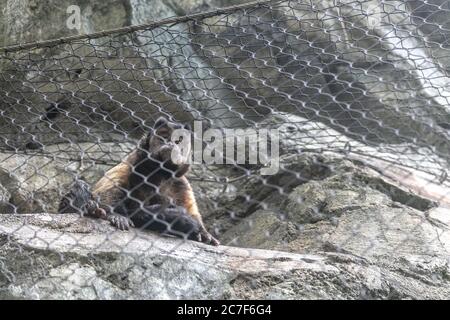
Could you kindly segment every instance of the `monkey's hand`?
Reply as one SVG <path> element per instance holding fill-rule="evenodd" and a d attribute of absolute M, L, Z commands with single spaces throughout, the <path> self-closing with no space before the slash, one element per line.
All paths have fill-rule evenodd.
<path fill-rule="evenodd" d="M 95 209 L 92 215 L 93 215 L 93 217 L 101 219 L 107 220 L 107 218 L 108 216 L 106 211 L 102 208 L 98 208 L 96 209 Z"/>
<path fill-rule="evenodd" d="M 179 167 L 175 172 L 175 177 L 179 178 L 179 177 L 183 176 L 189 171 L 190 167 L 190 165 L 188 164 L 183 164 L 179 166 Z"/>
<path fill-rule="evenodd" d="M 120 230 L 128 230 L 131 228 L 129 227 L 134 227 L 134 225 L 132 221 L 127 217 L 117 214 L 111 214 L 105 219 L 109 221 L 110 221 L 111 224 Z"/>
<path fill-rule="evenodd" d="M 215 238 L 205 229 L 202 229 L 197 235 L 197 239 L 200 243 L 201 242 L 215 246 L 221 245 L 220 244 L 220 242 Z"/>
<path fill-rule="evenodd" d="M 99 207 L 98 202 L 97 202 L 93 200 L 89 200 L 85 206 L 83 211 L 82 212 L 82 216 L 85 215 L 90 217 L 102 219 L 106 219 L 107 215 L 107 213 L 104 209 Z"/>

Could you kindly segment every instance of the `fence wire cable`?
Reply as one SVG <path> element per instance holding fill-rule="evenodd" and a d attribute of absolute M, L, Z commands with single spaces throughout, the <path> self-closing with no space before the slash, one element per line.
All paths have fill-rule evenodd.
<path fill-rule="evenodd" d="M 450 29 L 434 20 L 450 9 L 424 1 L 327 0 L 322 2 L 281 0 L 251 2 L 216 10 L 104 31 L 0 48 L 0 223 L 11 223 L 10 235 L 25 236 L 28 225 L 35 233 L 29 242 L 50 249 L 66 241 L 69 251 L 85 247 L 94 253 L 107 251 L 102 243 L 89 243 L 90 232 L 99 227 L 106 242 L 119 246 L 121 253 L 139 261 L 158 251 L 158 267 L 180 254 L 191 263 L 205 264 L 202 246 L 192 245 L 191 240 L 213 245 L 215 237 L 227 246 L 220 253 L 233 252 L 233 246 L 248 248 L 248 259 L 257 254 L 252 248 L 272 250 L 275 257 L 291 253 L 335 252 L 363 257 L 401 254 L 430 226 L 437 232 L 423 236 L 427 246 L 449 248 L 442 240 L 449 227 L 434 218 L 433 209 L 450 208 L 449 178 L 450 132 Z M 227 129 L 276 130 L 279 135 L 279 171 L 272 175 L 260 175 L 264 164 L 251 162 L 253 146 L 248 146 L 244 162 L 192 164 L 184 177 L 185 163 L 176 165 L 167 160 L 168 133 L 187 124 L 222 133 Z M 61 254 L 61 261 L 43 260 L 27 253 L 42 274 L 31 274 L 33 284 L 46 284 L 48 266 L 66 268 L 56 287 L 79 272 L 70 255 Z M 92 200 L 74 215 L 57 215 L 61 200 L 74 186 L 74 180 L 91 189 Z M 0 295 L 27 275 L 14 274 L 6 259 L 0 259 Z M 8 222 L 8 214 L 29 214 L 24 224 Z M 5 249 L 15 255 L 22 249 L 12 241 L 5 241 Z M 178 194 L 195 195 L 202 221 L 186 197 Z M 150 297 L 165 297 L 167 289 L 154 287 Z M 63 224 L 59 233 L 47 233 L 50 222 Z M 167 240 L 167 234 L 151 237 L 155 225 L 175 239 Z M 129 288 L 134 298 L 142 295 L 142 287 Z M 333 243 L 334 231 L 350 228 Z M 95 274 L 86 281 L 85 288 L 94 288 Z M 216 262 L 226 261 L 227 254 L 215 256 Z M 118 231 L 128 223 L 137 225 L 126 231 Z M 107 290 L 95 293 L 95 297 L 107 297 Z M 81 212 L 101 219 L 77 217 Z M 201 147 L 209 146 L 213 141 L 202 141 Z M 391 232 L 399 238 L 389 243 Z M 157 126 L 161 115 L 167 122 Z M 218 158 L 225 159 L 225 152 L 219 152 Z M 233 139 L 243 136 L 235 131 Z"/>

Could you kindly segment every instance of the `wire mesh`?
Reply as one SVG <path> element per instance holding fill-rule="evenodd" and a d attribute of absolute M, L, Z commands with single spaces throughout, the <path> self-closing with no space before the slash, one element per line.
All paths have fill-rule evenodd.
<path fill-rule="evenodd" d="M 120 194 L 112 206 L 105 205 L 106 217 L 115 212 L 139 225 L 125 232 L 107 228 L 107 223 L 88 218 L 70 220 L 69 225 L 89 221 L 118 243 L 120 253 L 136 250 L 144 256 L 150 252 L 170 260 L 192 240 L 213 243 L 201 224 L 224 245 L 275 250 L 271 254 L 334 252 L 371 258 L 375 256 L 432 255 L 447 259 L 446 227 L 429 221 L 430 211 L 450 207 L 448 170 L 449 156 L 449 29 L 445 20 L 450 11 L 446 2 L 408 1 L 296 1 L 284 0 L 241 5 L 226 9 L 105 32 L 0 48 L 0 212 L 4 213 L 3 224 L 9 227 L 7 213 L 32 214 L 16 231 L 3 226 L 3 233 L 19 234 L 31 224 L 46 229 L 62 200 L 76 180 L 85 179 L 86 188 L 98 189 L 99 179 L 117 185 L 116 176 L 104 173 L 125 163 L 130 165 L 116 174 L 137 179 L 133 186 L 129 180 L 119 186 Z M 180 180 L 176 170 L 166 169 L 163 176 L 157 166 L 164 167 L 162 158 L 152 158 L 154 171 L 143 170 L 140 162 L 129 162 L 142 149 L 144 165 L 153 145 L 143 145 L 146 136 L 170 139 L 154 125 L 161 115 L 172 123 L 202 125 L 204 129 L 276 129 L 279 135 L 279 169 L 274 175 L 260 175 L 261 163 L 250 163 L 251 150 L 244 163 L 193 163 L 186 176 L 191 185 L 165 187 L 165 180 Z M 180 234 L 169 242 L 164 236 L 148 238 L 137 230 L 146 228 L 158 212 L 175 210 L 176 222 L 163 220 L 163 229 L 180 222 L 178 216 L 191 217 L 200 225 L 193 234 Z M 175 268 L 157 275 L 163 284 L 145 290 L 138 285 L 127 287 L 128 295 L 138 297 L 196 297 L 196 291 L 167 289 L 184 281 L 176 272 L 186 273 Z M 88 243 L 89 231 L 74 231 L 65 225 L 59 236 L 36 232 L 26 239 L 50 249 L 60 236 L 73 248 L 87 248 L 91 251 L 102 250 L 103 243 Z M 77 263 L 66 253 L 67 259 L 43 261 L 54 270 L 66 266 L 56 282 L 60 284 L 77 274 Z M 23 275 L 8 273 L 5 265 L 0 273 L 0 286 L 5 295 Z M 250 286 L 252 294 L 233 291 L 232 297 L 270 297 L 273 284 L 262 288 Z M 30 297 L 43 297 L 36 286 L 52 277 L 48 270 L 39 275 L 33 274 Z M 185 253 L 192 264 L 202 264 L 201 246 L 193 246 Z M 189 193 L 195 196 L 203 222 L 183 198 Z M 93 298 L 125 297 L 108 287 L 105 292 L 93 294 Z M 85 290 L 96 286 L 97 276 L 91 276 L 81 285 Z M 92 199 L 101 207 L 110 197 L 96 194 Z M 449 290 L 444 276 L 437 280 L 444 296 Z M 262 254 L 250 249 L 244 249 L 250 262 Z M 366 287 L 355 298 L 377 296 Z M 15 258 L 17 250 L 8 240 L 4 246 Z M 227 246 L 214 263 L 224 265 Z M 117 274 L 110 270 L 115 288 L 121 286 Z M 229 296 L 212 290 L 202 297 Z M 40 223 L 35 221 L 37 212 L 44 218 Z M 303 288 L 293 297 L 304 297 Z M 143 210 L 151 215 L 136 217 Z M 163 209 L 148 206 L 163 203 Z M 130 264 L 140 264 L 135 255 Z M 203 141 L 201 152 L 211 141 Z M 335 292 L 331 297 L 345 296 Z"/>

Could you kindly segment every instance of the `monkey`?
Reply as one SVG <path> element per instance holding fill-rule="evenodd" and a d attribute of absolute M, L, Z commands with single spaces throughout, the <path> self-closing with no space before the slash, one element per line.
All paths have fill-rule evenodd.
<path fill-rule="evenodd" d="M 162 117 L 157 119 L 152 129 L 139 140 L 137 147 L 126 156 L 124 160 L 106 172 L 102 178 L 93 186 L 92 197 L 96 199 L 97 211 L 94 210 L 94 215 L 110 221 L 112 225 L 122 230 L 127 230 L 131 227 L 143 228 L 177 236 L 182 236 L 187 234 L 189 239 L 214 245 L 221 244 L 207 230 L 202 220 L 191 185 L 185 175 L 191 167 L 180 154 L 181 150 L 178 145 L 181 139 L 177 141 L 172 141 L 172 132 L 177 129 L 186 129 L 181 125 L 167 120 Z"/>
<path fill-rule="evenodd" d="M 184 212 L 197 223 L 199 231 L 196 235 L 198 241 L 214 245 L 221 244 L 207 230 L 202 220 L 191 185 L 185 175 L 191 167 L 180 154 L 181 151 L 178 144 L 182 141 L 172 141 L 172 133 L 178 129 L 190 129 L 180 124 L 171 122 L 161 116 L 156 121 L 152 129 L 140 139 L 137 147 L 120 163 L 108 171 L 95 185 L 93 189 L 93 194 L 100 199 L 100 205 L 108 214 L 116 217 L 115 225 L 120 229 L 128 229 L 132 223 L 139 227 L 149 219 L 148 209 L 158 210 L 167 219 L 177 215 L 185 218 Z"/>

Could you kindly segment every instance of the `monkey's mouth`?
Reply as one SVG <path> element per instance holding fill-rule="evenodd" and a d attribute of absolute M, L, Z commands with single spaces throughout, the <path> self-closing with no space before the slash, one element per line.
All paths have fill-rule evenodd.
<path fill-rule="evenodd" d="M 181 151 L 177 146 L 169 146 L 167 147 L 163 147 L 160 151 L 160 155 L 159 159 L 164 163 L 166 164 L 181 165 L 186 164 L 188 163 L 188 159 Z"/>

